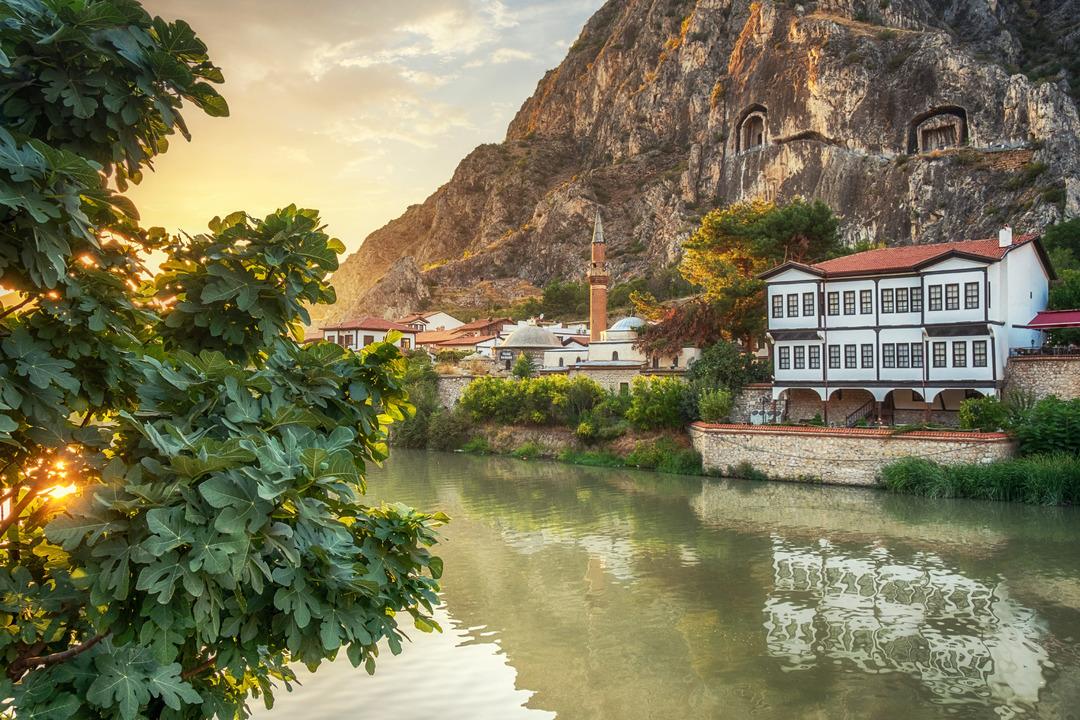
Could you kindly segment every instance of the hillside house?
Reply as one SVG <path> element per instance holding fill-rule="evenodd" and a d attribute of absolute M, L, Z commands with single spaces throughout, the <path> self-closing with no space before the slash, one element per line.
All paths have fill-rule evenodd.
<path fill-rule="evenodd" d="M 324 340 L 335 343 L 349 349 L 356 350 L 376 342 L 382 342 L 390 332 L 396 331 L 402 335 L 396 343 L 403 351 L 415 348 L 417 332 L 409 326 L 369 316 L 321 328 Z"/>
<path fill-rule="evenodd" d="M 768 336 L 773 346 L 774 383 L 771 395 L 785 406 L 788 419 L 803 420 L 818 414 L 829 424 L 852 424 L 862 419 L 881 422 L 955 421 L 955 412 L 966 397 L 999 394 L 1010 349 L 1041 346 L 1043 334 L 1026 326 L 1034 315 L 1046 307 L 1048 288 L 1053 272 L 1039 239 L 1034 234 L 1015 237 L 1008 227 L 991 239 L 876 249 L 810 265 L 789 261 L 761 275 L 767 284 Z"/>
<path fill-rule="evenodd" d="M 412 313 L 394 321 L 399 324 L 408 326 L 418 333 L 432 331 L 452 331 L 461 327 L 466 324 L 443 311 L 429 311 Z"/>

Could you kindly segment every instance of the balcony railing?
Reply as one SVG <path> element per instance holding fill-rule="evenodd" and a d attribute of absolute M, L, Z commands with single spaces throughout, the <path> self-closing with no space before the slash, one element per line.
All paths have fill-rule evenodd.
<path fill-rule="evenodd" d="M 1068 346 L 1045 346 L 1034 348 L 1026 348 L 1022 347 L 1014 348 L 1010 348 L 1010 356 L 1015 357 L 1038 356 L 1080 356 L 1080 346 L 1076 345 L 1070 345 Z"/>

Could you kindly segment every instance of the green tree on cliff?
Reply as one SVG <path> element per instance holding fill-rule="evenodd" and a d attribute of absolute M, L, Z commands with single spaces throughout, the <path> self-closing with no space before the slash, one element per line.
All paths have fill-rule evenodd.
<path fill-rule="evenodd" d="M 243 717 L 250 697 L 270 699 L 274 681 L 291 679 L 290 661 L 314 667 L 341 652 L 372 670 L 380 639 L 399 651 L 401 613 L 428 631 L 441 563 L 428 553 L 437 519 L 397 506 L 366 507 L 362 502 L 366 464 L 385 458 L 384 427 L 407 411 L 398 350 L 383 342 L 354 355 L 326 342 L 300 346 L 295 332 L 308 318 L 304 305 L 334 300 L 327 279 L 343 246 L 324 232 L 316 212 L 288 207 L 260 220 L 239 212 L 211 222 L 208 234 L 176 238 L 140 227 L 135 207 L 119 192 L 135 182 L 176 132 L 186 136 L 182 105 L 223 117 L 229 109 L 212 85 L 223 79 L 188 24 L 152 18 L 133 0 L 3 0 L 0 14 L 0 285 L 21 297 L 0 310 L 0 503 L 0 716 L 7 718 L 174 718 Z M 150 249 L 168 254 L 160 275 L 150 279 L 139 258 Z"/>

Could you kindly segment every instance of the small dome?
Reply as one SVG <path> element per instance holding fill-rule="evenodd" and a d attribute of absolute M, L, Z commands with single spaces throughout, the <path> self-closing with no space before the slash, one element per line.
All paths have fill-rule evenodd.
<path fill-rule="evenodd" d="M 647 325 L 646 321 L 641 318 L 634 316 L 629 316 L 618 321 L 608 329 L 611 331 L 629 331 L 636 330 Z"/>
<path fill-rule="evenodd" d="M 526 325 L 512 331 L 500 347 L 507 348 L 533 348 L 537 349 L 562 347 L 561 341 L 550 330 L 534 325 Z"/>

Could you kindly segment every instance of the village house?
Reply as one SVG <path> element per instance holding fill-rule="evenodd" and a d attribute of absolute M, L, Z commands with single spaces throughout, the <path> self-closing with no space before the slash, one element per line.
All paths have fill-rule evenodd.
<path fill-rule="evenodd" d="M 429 311 L 412 313 L 396 320 L 396 323 L 408 326 L 418 333 L 430 331 L 452 331 L 463 326 L 463 322 L 442 311 Z"/>
<path fill-rule="evenodd" d="M 954 422 L 961 402 L 966 398 L 1000 393 L 1011 349 L 1039 347 L 1044 334 L 1026 325 L 1046 306 L 1049 283 L 1054 274 L 1040 241 L 1035 235 L 1015 236 L 1005 227 L 997 238 L 877 249 L 813 264 L 785 263 L 761 275 L 767 284 L 768 336 L 773 346 L 774 379 L 771 396 L 782 408 L 777 416 L 800 422 L 818 415 L 827 423 L 852 425 L 857 422 Z"/>
<path fill-rule="evenodd" d="M 335 343 L 348 349 L 357 350 L 373 343 L 385 340 L 388 334 L 394 330 L 402 335 L 395 344 L 403 350 L 409 350 L 415 347 L 417 333 L 413 327 L 369 316 L 321 328 L 323 340 Z"/>

